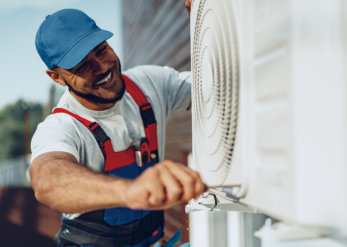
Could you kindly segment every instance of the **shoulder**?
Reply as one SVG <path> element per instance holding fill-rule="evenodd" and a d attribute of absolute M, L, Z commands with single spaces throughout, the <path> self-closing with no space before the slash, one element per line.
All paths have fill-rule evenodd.
<path fill-rule="evenodd" d="M 38 125 L 31 142 L 45 142 L 56 141 L 60 140 L 61 141 L 65 139 L 78 140 L 76 137 L 77 136 L 78 124 L 74 119 L 66 114 L 60 113 L 52 114 L 48 116 L 45 120 Z"/>
<path fill-rule="evenodd" d="M 41 128 L 46 128 L 51 126 L 59 129 L 68 130 L 74 126 L 76 121 L 74 121 L 76 120 L 67 114 L 63 113 L 57 113 L 55 114 L 51 114 L 48 116 L 47 116 L 45 120 L 39 124 L 38 129 Z"/>
<path fill-rule="evenodd" d="M 66 114 L 51 114 L 42 122 L 38 125 L 36 130 L 32 138 L 31 143 L 32 156 L 34 158 L 41 154 L 49 152 L 56 151 L 66 152 L 71 154 L 78 158 L 78 154 L 77 150 L 81 144 L 78 132 L 78 128 L 75 121 L 71 117 Z"/>
<path fill-rule="evenodd" d="M 170 67 L 165 66 L 149 65 L 144 65 L 140 66 L 137 66 L 124 72 L 124 74 L 128 76 L 136 82 L 137 80 L 139 81 L 143 81 L 143 80 L 152 82 L 161 81 L 165 80 L 166 81 L 178 76 L 179 74 L 176 70 Z"/>
<path fill-rule="evenodd" d="M 155 92 L 157 93 L 167 95 L 168 91 L 171 91 L 172 88 L 176 88 L 185 83 L 185 79 L 181 77 L 181 73 L 170 67 L 166 66 L 146 65 L 141 65 L 143 66 L 138 66 L 124 72 L 124 74 L 136 83 L 144 92 L 146 95 L 146 92 Z"/>

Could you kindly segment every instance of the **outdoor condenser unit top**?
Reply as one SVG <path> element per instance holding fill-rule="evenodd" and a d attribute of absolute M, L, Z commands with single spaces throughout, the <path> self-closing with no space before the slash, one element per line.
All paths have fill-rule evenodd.
<path fill-rule="evenodd" d="M 320 1 L 308 0 L 193 0 L 191 13 L 191 46 L 193 81 L 192 115 L 193 119 L 193 168 L 198 170 L 207 184 L 213 186 L 233 186 L 234 195 L 242 202 L 282 220 L 347 230 L 347 83 L 346 79 L 347 35 L 346 5 L 337 0 L 324 0 Z"/>

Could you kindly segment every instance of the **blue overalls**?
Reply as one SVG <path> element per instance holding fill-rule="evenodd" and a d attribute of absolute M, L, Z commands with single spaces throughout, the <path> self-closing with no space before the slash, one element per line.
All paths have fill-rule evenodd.
<path fill-rule="evenodd" d="M 135 210 L 122 207 L 87 212 L 72 220 L 63 217 L 62 225 L 56 237 L 56 246 L 99 246 L 106 247 L 110 246 L 115 247 L 146 247 L 154 243 L 163 236 L 163 230 L 164 218 L 163 211 Z M 73 113 L 63 108 L 56 108 L 52 114 L 61 113 L 68 114 L 76 119 L 86 126 L 94 136 L 102 152 L 105 159 L 104 172 L 110 175 L 130 179 L 134 179 L 140 175 L 145 169 L 159 162 L 158 153 L 158 143 L 156 121 L 152 107 L 145 96 L 135 83 L 129 78 L 123 75 L 126 90 L 131 96 L 139 107 L 140 112 L 145 131 L 146 137 L 140 139 L 138 144 L 120 152 L 114 152 L 110 138 L 106 134 L 97 122 L 92 122 Z"/>

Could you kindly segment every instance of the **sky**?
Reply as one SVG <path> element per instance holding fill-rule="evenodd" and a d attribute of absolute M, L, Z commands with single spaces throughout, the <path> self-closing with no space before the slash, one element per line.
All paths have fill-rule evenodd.
<path fill-rule="evenodd" d="M 35 47 L 35 36 L 38 28 L 47 15 L 64 8 L 76 8 L 81 10 L 94 19 L 97 25 L 101 28 L 113 32 L 114 36 L 108 40 L 108 41 L 122 61 L 121 20 L 121 0 L 19 0 L 0 0 L 0 70 L 1 74 L 0 81 L 1 86 L 0 95 L 0 110 L 7 104 L 13 103 L 21 98 L 27 101 L 45 103 L 48 101 L 48 92 L 52 81 L 45 72 L 47 68 L 40 58 Z"/>

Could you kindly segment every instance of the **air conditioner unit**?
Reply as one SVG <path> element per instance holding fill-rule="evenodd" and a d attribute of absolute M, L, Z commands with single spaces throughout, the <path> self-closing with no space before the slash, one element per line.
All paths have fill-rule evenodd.
<path fill-rule="evenodd" d="M 238 198 L 243 203 L 284 221 L 347 230 L 347 224 L 347 58 L 347 39 L 346 4 L 337 0 L 217 0 L 193 0 L 191 14 L 191 44 L 193 87 L 192 111 L 193 131 L 193 168 L 198 170 L 206 183 L 211 186 L 227 186 L 233 188 L 233 196 Z"/>

